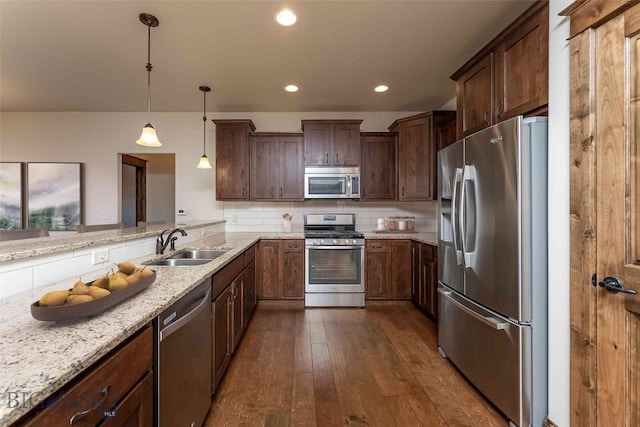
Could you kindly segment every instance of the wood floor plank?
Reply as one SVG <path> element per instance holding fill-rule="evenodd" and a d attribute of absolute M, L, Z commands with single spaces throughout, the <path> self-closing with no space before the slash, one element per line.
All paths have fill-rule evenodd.
<path fill-rule="evenodd" d="M 317 426 L 316 419 L 315 394 L 314 391 L 314 380 L 312 372 L 299 372 L 294 374 L 293 383 L 291 410 L 291 422 L 293 426 L 313 427 Z"/>
<path fill-rule="evenodd" d="M 294 371 L 297 373 L 303 372 L 312 373 L 311 339 L 310 326 L 310 317 L 306 310 L 299 310 L 295 313 L 296 323 L 295 336 Z"/>
<path fill-rule="evenodd" d="M 334 380 L 332 367 L 327 344 L 312 344 L 313 369 L 314 381 L 314 393 L 316 401 L 316 414 L 318 426 L 332 426 L 341 425 L 341 412 Z"/>
<path fill-rule="evenodd" d="M 324 329 L 324 325 L 322 315 L 322 309 L 309 309 L 308 311 L 310 326 L 310 339 L 312 344 L 326 343 L 326 337 Z"/>

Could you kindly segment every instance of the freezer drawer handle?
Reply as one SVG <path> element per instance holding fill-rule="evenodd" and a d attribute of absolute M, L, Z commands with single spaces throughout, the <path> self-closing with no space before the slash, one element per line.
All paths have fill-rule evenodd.
<path fill-rule="evenodd" d="M 172 334 L 188 323 L 201 312 L 210 301 L 209 296 L 210 298 L 211 288 L 209 287 L 206 292 L 201 302 L 194 308 L 188 313 L 170 325 L 159 332 L 160 338 L 160 342 L 166 339 Z"/>
<path fill-rule="evenodd" d="M 505 330 L 508 326 L 508 322 L 503 322 L 496 319 L 492 317 L 487 317 L 481 315 L 452 298 L 450 291 L 445 291 L 439 288 L 438 291 L 444 297 L 471 316 L 485 324 L 497 330 Z"/>

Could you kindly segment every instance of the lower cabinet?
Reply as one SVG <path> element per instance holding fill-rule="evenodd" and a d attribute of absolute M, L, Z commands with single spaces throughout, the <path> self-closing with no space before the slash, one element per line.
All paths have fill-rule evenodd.
<path fill-rule="evenodd" d="M 413 242 L 412 251 L 412 269 L 413 273 L 412 278 L 412 299 L 416 306 L 431 317 L 436 320 L 438 316 L 437 279 L 437 248 L 431 245 Z"/>
<path fill-rule="evenodd" d="M 82 374 L 70 385 L 56 393 L 42 405 L 43 409 L 31 413 L 15 423 L 14 426 L 60 426 L 64 425 L 85 426 L 103 425 L 108 426 L 122 426 L 149 427 L 153 426 L 153 378 L 152 369 L 153 347 L 153 333 L 150 324 L 138 332 Z"/>
<path fill-rule="evenodd" d="M 371 239 L 365 241 L 366 282 L 365 286 L 367 299 L 410 299 L 412 295 L 411 281 L 412 277 L 411 246 L 411 240 L 379 240 Z"/>
<path fill-rule="evenodd" d="M 212 384 L 212 390 L 215 391 L 223 376 L 229 363 L 232 352 L 232 326 L 233 304 L 231 287 L 229 284 L 222 293 L 218 295 L 212 304 L 212 329 L 213 333 L 212 342 L 212 371 L 213 375 Z"/>
<path fill-rule="evenodd" d="M 304 239 L 287 239 L 285 240 L 263 240 L 259 242 L 256 259 L 258 299 L 304 299 Z"/>

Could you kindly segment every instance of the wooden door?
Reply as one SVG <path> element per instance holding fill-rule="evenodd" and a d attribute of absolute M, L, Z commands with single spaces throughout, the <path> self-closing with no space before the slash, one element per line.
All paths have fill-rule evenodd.
<path fill-rule="evenodd" d="M 212 317 L 213 359 L 212 363 L 213 383 L 213 392 L 222 378 L 230 360 L 232 351 L 232 320 L 233 316 L 232 311 L 232 287 L 230 285 L 220 294 L 212 304 Z"/>
<path fill-rule="evenodd" d="M 522 114 L 529 112 L 548 103 L 548 43 L 549 37 L 548 20 L 548 6 L 519 28 L 501 44 L 495 53 L 495 70 L 496 90 L 495 99 L 496 105 L 494 117 L 494 123 Z"/>
<path fill-rule="evenodd" d="M 640 292 L 640 5 L 624 10 L 636 2 L 594 2 L 577 3 L 568 13 L 571 19 L 571 222 L 571 426 L 640 426 L 640 296 L 608 291 L 603 285 L 619 280 L 626 291 Z"/>
<path fill-rule="evenodd" d="M 361 139 L 361 192 L 362 196 L 361 200 L 395 200 L 396 196 L 396 133 L 363 133 Z"/>
<path fill-rule="evenodd" d="M 250 121 L 242 120 L 237 121 L 231 120 L 213 120 L 216 124 L 216 200 L 249 200 L 249 132 L 256 129 Z"/>
<path fill-rule="evenodd" d="M 400 124 L 400 133 L 398 149 L 398 158 L 399 200 L 431 200 L 431 170 L 433 155 L 432 117 L 430 115 L 408 121 Z"/>
<path fill-rule="evenodd" d="M 278 200 L 304 200 L 304 189 L 303 185 L 304 179 L 304 164 L 303 139 L 301 136 L 289 137 L 279 137 L 278 149 L 278 153 L 277 173 L 279 177 L 279 187 L 276 195 Z"/>
<path fill-rule="evenodd" d="M 333 165 L 341 167 L 356 167 L 360 165 L 360 125 L 351 123 L 338 123 L 333 126 Z"/>
<path fill-rule="evenodd" d="M 365 272 L 366 282 L 365 288 L 366 292 L 366 298 L 379 299 L 386 299 L 390 297 L 389 282 L 389 252 L 387 242 L 380 240 L 365 241 L 365 260 L 366 268 Z"/>
<path fill-rule="evenodd" d="M 390 242 L 390 264 L 391 298 L 396 299 L 411 299 L 411 275 L 412 271 L 411 256 L 411 240 L 395 240 Z"/>
<path fill-rule="evenodd" d="M 420 249 L 421 243 L 413 241 L 411 243 L 411 255 L 412 273 L 411 272 L 412 279 L 412 301 L 417 305 L 419 305 L 420 299 L 419 300 L 421 262 L 420 264 Z"/>
<path fill-rule="evenodd" d="M 429 314 L 435 318 L 437 318 L 437 275 L 436 260 L 437 248 L 433 246 L 425 244 L 422 244 L 421 253 L 421 265 L 420 278 L 421 286 L 419 300 L 419 305 Z"/>
<path fill-rule="evenodd" d="M 276 190 L 276 175 L 278 172 L 276 168 L 277 144 L 277 138 L 273 136 L 252 136 L 250 139 L 250 163 L 251 177 L 250 186 L 251 200 L 275 200 L 277 197 Z"/>
<path fill-rule="evenodd" d="M 261 240 L 258 245 L 258 250 L 256 256 L 257 282 L 259 299 L 276 299 L 280 297 L 279 293 L 281 278 L 280 249 L 280 242 L 277 240 Z"/>
<path fill-rule="evenodd" d="M 285 240 L 283 243 L 283 261 L 282 284 L 282 293 L 281 297 L 285 299 L 304 299 L 304 240 Z"/>
<path fill-rule="evenodd" d="M 233 341 L 232 352 L 234 352 L 244 332 L 244 281 L 245 273 L 244 271 L 238 275 L 231 285 L 232 289 L 233 313 L 232 331 L 233 337 Z"/>
<path fill-rule="evenodd" d="M 456 80 L 457 107 L 458 139 L 485 128 L 492 125 L 493 105 L 493 53 L 490 53 Z"/>
<path fill-rule="evenodd" d="M 333 154 L 332 125 L 325 123 L 316 123 L 304 124 L 303 121 L 305 154 L 305 166 L 328 166 L 333 164 Z"/>

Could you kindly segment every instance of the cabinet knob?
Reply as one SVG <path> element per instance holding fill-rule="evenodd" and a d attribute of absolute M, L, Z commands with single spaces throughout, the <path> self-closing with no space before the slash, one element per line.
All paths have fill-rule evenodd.
<path fill-rule="evenodd" d="M 336 153 L 335 158 L 335 164 L 339 164 L 339 153 Z"/>
<path fill-rule="evenodd" d="M 325 164 L 329 164 L 329 158 L 328 160 L 329 156 L 329 155 L 328 152 L 326 155 L 326 159 Z"/>
<path fill-rule="evenodd" d="M 283 189 L 284 188 L 280 187 L 280 196 L 282 199 L 283 195 Z"/>

